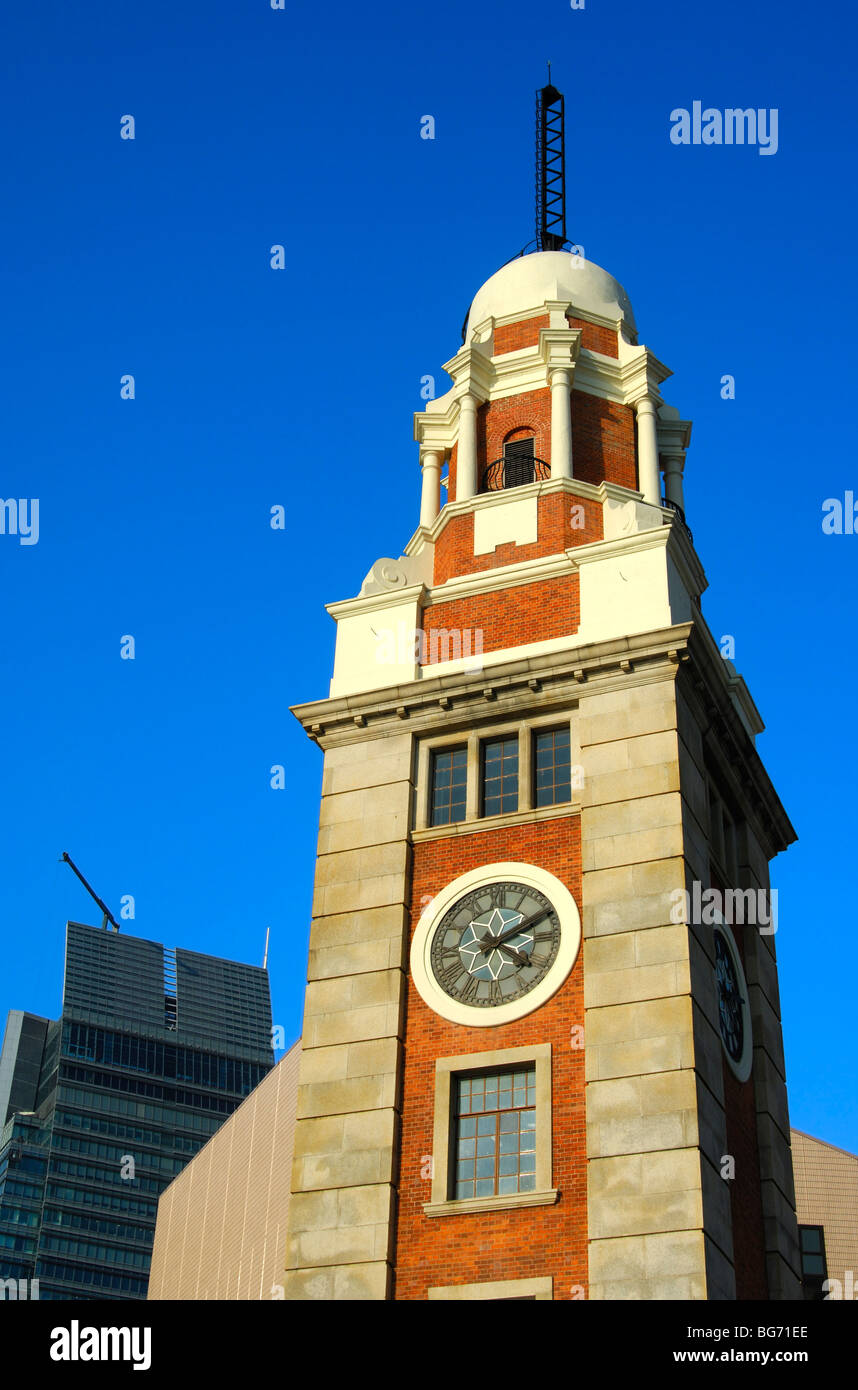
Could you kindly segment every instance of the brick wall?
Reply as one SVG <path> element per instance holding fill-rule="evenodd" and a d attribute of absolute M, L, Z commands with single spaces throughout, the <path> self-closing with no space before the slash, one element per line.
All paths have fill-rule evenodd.
<path fill-rule="evenodd" d="M 576 477 L 596 485 L 606 481 L 634 489 L 637 485 L 636 449 L 634 411 L 631 407 L 573 390 L 572 405 L 573 472 Z"/>
<path fill-rule="evenodd" d="M 494 332 L 493 355 L 497 356 L 514 351 L 538 345 L 540 329 L 549 327 L 549 317 L 547 313 L 523 321 L 496 327 Z"/>
<path fill-rule="evenodd" d="M 572 1046 L 572 1029 L 584 1021 L 582 960 L 581 956 L 558 994 L 531 1015 L 508 1025 L 470 1029 L 443 1020 L 428 1007 L 409 982 L 402 1101 L 402 1136 L 395 1266 L 395 1297 L 400 1300 L 424 1300 L 428 1287 L 553 1275 L 555 1300 L 571 1299 L 573 1287 L 588 1288 L 584 1050 Z M 434 1218 L 425 1217 L 422 1204 L 431 1198 L 431 1181 L 421 1177 L 421 1168 L 433 1145 L 435 1058 L 532 1044 L 552 1044 L 553 1184 L 561 1193 L 554 1206 Z M 554 820 L 426 842 L 413 846 L 412 931 L 428 898 L 434 896 L 453 878 L 484 863 L 518 860 L 543 867 L 565 883 L 577 901 L 581 902 L 580 818 L 568 815 Z"/>
<path fill-rule="evenodd" d="M 477 442 L 478 480 L 482 478 L 485 467 L 502 456 L 504 441 L 514 433 L 532 431 L 534 438 L 534 455 L 550 463 L 551 409 L 550 389 L 546 387 L 540 390 L 526 392 L 482 404 L 477 413 Z"/>
<path fill-rule="evenodd" d="M 579 579 L 576 573 L 526 585 L 521 585 L 428 606 L 423 610 L 423 629 L 426 634 L 426 665 L 434 655 L 436 660 L 454 659 L 454 655 L 434 654 L 431 634 L 439 630 L 481 632 L 483 653 L 548 640 L 577 632 L 580 620 Z"/>
<path fill-rule="evenodd" d="M 737 1300 L 767 1300 L 769 1296 L 766 1268 L 765 1240 L 753 1075 L 745 1082 L 740 1082 L 722 1055 L 727 1151 L 735 1160 L 735 1179 L 729 1182 L 733 1237 Z M 755 928 L 736 923 L 731 927 L 745 969 L 744 932 Z M 714 871 L 711 875 L 711 886 L 723 894 L 727 889 Z"/>
<path fill-rule="evenodd" d="M 618 359 L 618 346 L 617 333 L 611 329 L 590 323 L 584 320 L 567 315 L 567 320 L 571 328 L 582 330 L 581 348 Z"/>
<path fill-rule="evenodd" d="M 727 1063 L 726 1058 L 722 1058 L 728 1152 L 735 1158 L 736 1175 L 730 1186 L 736 1292 L 737 1300 L 767 1300 L 769 1296 L 766 1268 L 765 1239 L 753 1074 L 744 1083 L 738 1080 Z M 744 932 L 755 928 L 734 923 L 732 930 L 745 969 Z"/>
<path fill-rule="evenodd" d="M 560 492 L 538 498 L 538 518 L 537 541 L 529 544 L 503 543 L 490 553 L 474 555 L 474 512 L 449 517 L 436 542 L 433 581 L 435 585 L 443 584 L 448 578 L 477 573 L 539 557 L 560 554 L 568 548 L 603 539 L 602 504 L 589 499 L 573 498 Z M 510 500 L 516 495 L 510 491 Z"/>

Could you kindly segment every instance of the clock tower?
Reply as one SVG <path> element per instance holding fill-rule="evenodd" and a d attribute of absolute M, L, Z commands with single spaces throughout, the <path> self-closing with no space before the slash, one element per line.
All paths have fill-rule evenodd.
<path fill-rule="evenodd" d="M 720 651 L 701 612 L 706 579 L 685 516 L 681 482 L 692 427 L 661 395 L 669 370 L 640 339 L 628 295 L 608 272 L 543 235 L 539 249 L 504 265 L 474 296 L 461 347 L 445 366 L 453 386 L 414 418 L 423 482 L 418 526 L 399 557 L 376 560 L 356 596 L 328 606 L 338 631 L 330 695 L 293 711 L 325 757 L 296 1130 L 285 1288 L 289 1299 L 790 1299 L 801 1295 L 768 861 L 796 837 L 754 746 L 763 725 L 743 679 Z"/>

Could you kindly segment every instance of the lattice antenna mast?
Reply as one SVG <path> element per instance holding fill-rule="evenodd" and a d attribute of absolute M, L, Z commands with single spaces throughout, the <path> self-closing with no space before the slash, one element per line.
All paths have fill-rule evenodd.
<path fill-rule="evenodd" d="M 551 84 L 549 64 L 549 83 L 536 93 L 536 242 L 539 251 L 562 249 L 566 241 L 565 148 L 564 96 Z"/>

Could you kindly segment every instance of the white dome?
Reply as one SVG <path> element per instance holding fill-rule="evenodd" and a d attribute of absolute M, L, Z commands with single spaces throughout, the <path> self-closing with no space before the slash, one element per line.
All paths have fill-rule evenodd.
<path fill-rule="evenodd" d="M 636 328 L 631 304 L 623 287 L 606 271 L 583 257 L 560 251 L 548 251 L 524 255 L 502 267 L 478 290 L 470 308 L 466 333 L 466 343 L 474 327 L 490 316 L 498 318 L 531 309 L 538 309 L 548 300 L 562 301 L 585 313 L 593 313 L 612 320 L 623 318 L 633 332 Z"/>

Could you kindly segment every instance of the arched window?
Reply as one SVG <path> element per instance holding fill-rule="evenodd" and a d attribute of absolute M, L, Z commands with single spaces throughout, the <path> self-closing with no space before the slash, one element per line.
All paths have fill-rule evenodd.
<path fill-rule="evenodd" d="M 533 430 L 527 427 L 519 427 L 509 433 L 503 443 L 503 456 L 489 464 L 484 472 L 480 490 L 484 492 L 511 488 L 547 479 L 550 475 L 550 466 L 535 456 L 535 435 Z"/>
<path fill-rule="evenodd" d="M 503 447 L 504 469 L 504 488 L 512 487 L 534 482 L 534 436 L 506 440 Z"/>

